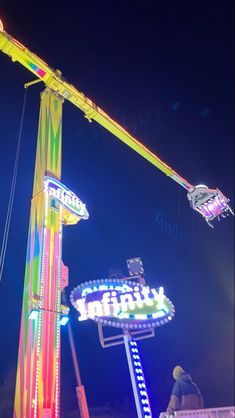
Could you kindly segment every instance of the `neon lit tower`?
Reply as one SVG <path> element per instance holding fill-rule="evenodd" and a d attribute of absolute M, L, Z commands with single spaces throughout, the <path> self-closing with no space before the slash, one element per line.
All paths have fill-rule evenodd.
<path fill-rule="evenodd" d="M 62 99 L 46 87 L 41 96 L 41 101 L 35 171 L 28 240 L 22 312 L 16 386 L 15 395 L 14 418 L 59 418 L 60 404 L 60 336 L 61 308 L 61 292 L 68 283 L 68 271 L 62 262 L 62 225 L 77 223 L 82 217 L 86 219 L 88 215 L 84 206 L 80 207 L 80 217 L 66 207 L 66 188 L 59 182 L 61 175 L 61 141 L 62 119 Z M 70 198 L 76 196 L 69 192 Z"/>

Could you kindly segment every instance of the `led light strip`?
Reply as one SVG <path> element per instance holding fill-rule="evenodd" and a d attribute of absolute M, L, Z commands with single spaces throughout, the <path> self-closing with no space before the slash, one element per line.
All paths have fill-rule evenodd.
<path fill-rule="evenodd" d="M 60 386 L 60 369 L 59 364 L 60 364 L 59 360 L 60 356 L 60 314 L 56 314 L 57 318 L 56 325 L 57 329 L 56 348 L 56 384 L 55 407 L 55 418 L 59 417 L 59 408 Z M 58 264 L 57 287 L 57 312 L 61 311 L 60 310 L 61 298 L 61 273 L 62 251 L 62 205 L 60 205 L 59 208 L 59 241 L 58 260 Z"/>
<path fill-rule="evenodd" d="M 45 196 L 44 219 L 43 225 L 42 240 L 42 256 L 41 261 L 40 284 L 40 302 L 39 306 L 40 306 L 38 318 L 37 339 L 37 357 L 36 374 L 35 391 L 35 395 L 34 400 L 35 398 L 34 407 L 34 418 L 37 418 L 38 402 L 38 389 L 39 369 L 40 355 L 41 335 L 42 317 L 42 313 L 43 305 L 42 307 L 44 292 L 44 274 L 45 254 L 45 250 L 46 234 L 48 218 L 48 199 L 49 197 L 46 193 Z"/>
<path fill-rule="evenodd" d="M 129 339 L 128 335 L 124 335 L 124 340 L 128 362 L 131 378 L 133 391 L 136 405 L 137 413 L 138 418 L 152 418 L 152 414 L 149 399 L 142 365 L 139 351 L 137 343 L 134 339 Z"/>

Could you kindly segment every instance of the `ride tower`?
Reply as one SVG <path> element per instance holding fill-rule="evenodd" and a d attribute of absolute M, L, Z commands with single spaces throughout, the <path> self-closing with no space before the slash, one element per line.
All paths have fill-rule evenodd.
<path fill-rule="evenodd" d="M 61 292 L 68 284 L 68 270 L 62 263 L 62 224 L 76 224 L 81 218 L 88 219 L 88 214 L 85 207 L 75 195 L 60 183 L 61 173 L 61 149 L 62 111 L 63 99 L 47 87 L 41 94 L 41 99 L 34 180 L 28 238 L 24 285 L 16 382 L 14 409 L 14 418 L 58 418 L 60 414 L 60 327 L 67 319 L 68 309 L 61 302 Z"/>

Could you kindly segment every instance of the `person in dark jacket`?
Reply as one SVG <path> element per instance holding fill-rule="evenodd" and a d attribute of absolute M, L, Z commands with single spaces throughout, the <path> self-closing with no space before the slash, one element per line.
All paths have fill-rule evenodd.
<path fill-rule="evenodd" d="M 167 415 L 173 415 L 174 411 L 181 410 L 186 410 L 203 409 L 204 405 L 203 399 L 199 389 L 197 385 L 193 381 L 190 375 L 183 370 L 181 366 L 176 366 L 173 370 L 173 376 L 175 380 L 171 395 L 170 401 L 167 408 Z"/>

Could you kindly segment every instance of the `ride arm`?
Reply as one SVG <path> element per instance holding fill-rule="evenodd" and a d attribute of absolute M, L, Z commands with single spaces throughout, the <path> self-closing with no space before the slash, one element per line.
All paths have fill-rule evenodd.
<path fill-rule="evenodd" d="M 9 56 L 13 61 L 17 61 L 34 74 L 38 79 L 55 92 L 72 103 L 84 112 L 85 116 L 90 122 L 94 120 L 101 125 L 151 163 L 165 174 L 171 178 L 187 190 L 191 187 L 190 183 L 179 175 L 156 155 L 135 138 L 126 130 L 80 91 L 63 79 L 59 70 L 55 70 L 49 67 L 45 62 L 6 32 L 0 29 L 0 50 Z"/>
<path fill-rule="evenodd" d="M 22 44 L 4 31 L 3 26 L 0 19 L 0 50 L 9 56 L 13 61 L 17 61 L 34 74 L 38 79 L 36 81 L 42 81 L 47 86 L 63 98 L 69 101 L 83 111 L 86 117 L 90 122 L 94 120 L 101 125 L 147 160 L 152 164 L 188 191 L 187 196 L 190 203 L 191 207 L 202 215 L 209 225 L 213 227 L 211 223 L 216 217 L 218 220 L 222 217 L 226 217 L 229 213 L 234 214 L 228 203 L 229 199 L 225 197 L 219 189 L 209 189 L 205 185 L 194 186 L 182 177 L 134 137 L 93 102 L 73 86 L 63 79 L 60 71 L 52 69 L 40 58 L 29 50 Z M 27 84 L 34 84 L 34 81 Z"/>

